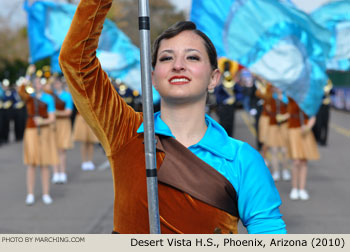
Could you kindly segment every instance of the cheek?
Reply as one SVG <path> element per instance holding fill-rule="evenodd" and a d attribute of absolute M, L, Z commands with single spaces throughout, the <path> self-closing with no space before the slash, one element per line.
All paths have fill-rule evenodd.
<path fill-rule="evenodd" d="M 189 66 L 191 73 L 197 76 L 206 77 L 211 74 L 212 70 L 207 64 L 197 64 Z"/>
<path fill-rule="evenodd" d="M 209 69 L 205 67 L 200 67 L 202 68 L 198 68 L 192 69 L 192 75 L 206 84 L 206 85 L 210 83 L 211 79 L 211 69 Z"/>
<path fill-rule="evenodd" d="M 152 74 L 152 81 L 155 86 L 159 85 L 161 81 L 166 80 L 166 71 L 164 71 L 164 69 L 158 67 L 158 68 L 155 69 Z"/>

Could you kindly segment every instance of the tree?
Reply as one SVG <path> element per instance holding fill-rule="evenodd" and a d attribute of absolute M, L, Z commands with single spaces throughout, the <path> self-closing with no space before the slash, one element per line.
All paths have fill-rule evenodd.
<path fill-rule="evenodd" d="M 119 0 L 113 2 L 112 8 L 108 14 L 108 18 L 115 22 L 120 29 L 129 37 L 135 45 L 139 47 L 139 41 L 138 18 L 138 0 Z M 176 22 L 181 20 L 185 20 L 185 16 L 184 12 L 177 12 L 175 7 L 167 0 L 150 0 L 149 3 L 150 7 L 150 11 L 151 33 L 150 32 L 151 41 L 154 41 L 157 36 L 164 30 Z"/>
<path fill-rule="evenodd" d="M 0 73 L 0 78 L 10 78 L 12 83 L 25 72 L 26 67 L 28 66 L 29 52 L 27 33 L 27 28 L 25 27 L 17 28 L 9 27 L 5 19 L 1 15 L 0 17 Z M 131 40 L 135 45 L 139 47 L 138 12 L 138 0 L 115 0 L 107 17 L 116 23 L 116 24 Z M 151 41 L 154 41 L 157 36 L 165 29 L 174 23 L 181 20 L 185 20 L 185 14 L 182 12 L 178 12 L 174 6 L 167 0 L 149 0 L 150 8 L 151 34 Z M 53 0 L 59 2 L 66 2 L 74 4 L 78 4 L 80 0 Z M 48 59 L 43 59 L 43 61 L 37 63 L 38 65 L 47 64 Z M 9 14 L 14 16 L 15 13 Z M 32 2 L 36 0 L 31 0 Z"/>
<path fill-rule="evenodd" d="M 5 26 L 0 29 L 0 38 L 1 36 L 0 45 L 0 79 L 9 78 L 12 84 L 20 76 L 22 67 L 26 67 L 28 64 L 29 53 L 28 48 L 27 31 L 25 27 L 15 30 L 9 27 Z"/>

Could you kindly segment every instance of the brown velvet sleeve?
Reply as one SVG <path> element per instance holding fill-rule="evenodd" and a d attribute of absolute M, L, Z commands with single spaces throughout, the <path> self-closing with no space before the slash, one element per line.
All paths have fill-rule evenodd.
<path fill-rule="evenodd" d="M 79 4 L 67 35 L 62 46 L 59 59 L 60 65 L 66 79 L 75 104 L 77 108 L 99 139 L 105 150 L 108 156 L 115 152 L 135 134 L 137 129 L 142 122 L 142 114 L 136 112 L 124 102 L 122 98 L 117 94 L 106 73 L 102 70 L 101 65 L 96 55 L 96 50 L 98 46 L 98 42 L 106 16 L 112 4 L 112 0 L 81 0 Z"/>

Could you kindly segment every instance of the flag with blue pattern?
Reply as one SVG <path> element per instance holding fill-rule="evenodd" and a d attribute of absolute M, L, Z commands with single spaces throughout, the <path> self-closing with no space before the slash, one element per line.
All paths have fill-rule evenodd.
<path fill-rule="evenodd" d="M 191 20 L 195 22 L 200 30 L 202 26 L 211 39 L 215 35 L 214 42 L 215 46 L 219 46 L 219 55 L 227 57 L 238 62 L 254 73 L 269 81 L 274 85 L 282 89 L 288 96 L 292 97 L 309 116 L 315 115 L 322 101 L 323 88 L 327 83 L 328 77 L 326 73 L 326 60 L 331 50 L 330 39 L 331 33 L 313 21 L 310 16 L 289 4 L 282 3 L 275 0 L 246 0 L 202 1 L 193 0 L 191 15 Z M 211 18 L 210 13 L 214 13 L 213 20 L 207 21 Z M 201 11 L 205 13 L 202 20 L 200 15 Z M 202 11 L 197 8 L 207 8 Z M 220 11 L 216 10 L 220 7 Z"/>
<path fill-rule="evenodd" d="M 315 22 L 328 29 L 332 34 L 331 41 L 332 47 L 327 64 L 328 69 L 345 71 L 350 69 L 350 0 L 342 0 L 328 3 L 320 7 L 311 13 L 311 17 L 313 18 Z"/>
<path fill-rule="evenodd" d="M 47 57 L 51 58 L 51 71 L 61 73 L 58 60 L 60 50 L 65 37 L 68 31 L 77 7 L 76 5 L 65 3 L 58 3 L 47 1 L 36 1 L 31 5 L 25 0 L 24 7 L 28 14 L 28 31 L 30 58 L 30 63 L 34 63 Z M 97 56 L 101 63 L 102 68 L 107 72 L 110 77 L 120 79 L 132 89 L 137 90 L 141 93 L 141 86 L 140 51 L 122 31 L 118 29 L 112 21 L 106 19 L 100 38 L 97 52 Z M 154 98 L 154 102 L 159 102 L 159 94 L 153 88 Z"/>

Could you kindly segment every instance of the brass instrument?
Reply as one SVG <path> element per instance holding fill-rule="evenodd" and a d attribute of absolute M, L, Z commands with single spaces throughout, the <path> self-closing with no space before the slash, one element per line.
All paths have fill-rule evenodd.
<path fill-rule="evenodd" d="M 4 109 L 8 109 L 12 106 L 13 102 L 11 101 L 7 101 L 3 103 L 2 106 Z"/>
<path fill-rule="evenodd" d="M 230 60 L 227 58 L 223 57 L 218 60 L 218 67 L 220 71 L 223 75 L 222 85 L 223 85 L 225 91 L 229 96 L 230 97 L 225 100 L 225 104 L 231 105 L 235 103 L 235 99 L 234 86 L 236 84 L 235 80 L 235 76 L 236 76 L 239 69 L 239 65 L 238 62 Z"/>
<path fill-rule="evenodd" d="M 327 84 L 324 88 L 324 90 L 325 94 L 329 94 L 330 92 L 333 87 L 332 81 L 330 80 L 328 80 Z"/>
<path fill-rule="evenodd" d="M 218 59 L 218 67 L 221 73 L 223 73 L 227 70 L 231 75 L 233 78 L 236 75 L 239 69 L 239 64 L 235 61 L 229 60 L 228 58 L 222 57 Z M 226 63 L 229 62 L 230 67 L 227 69 L 225 69 L 225 63 Z"/>
<path fill-rule="evenodd" d="M 225 71 L 223 75 L 224 77 L 222 83 L 223 86 L 225 91 L 229 96 L 230 97 L 225 100 L 225 104 L 231 105 L 235 103 L 235 97 L 234 88 L 235 82 L 231 75 L 232 74 L 228 71 Z"/>
<path fill-rule="evenodd" d="M 332 81 L 329 79 L 325 87 L 324 88 L 324 93 L 325 97 L 322 102 L 325 105 L 327 105 L 331 103 L 330 92 L 333 87 Z"/>
<path fill-rule="evenodd" d="M 235 84 L 235 83 L 229 71 L 225 71 L 223 75 L 224 75 L 223 83 L 224 87 L 228 89 L 232 89 Z"/>

